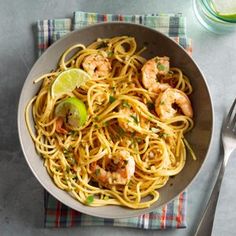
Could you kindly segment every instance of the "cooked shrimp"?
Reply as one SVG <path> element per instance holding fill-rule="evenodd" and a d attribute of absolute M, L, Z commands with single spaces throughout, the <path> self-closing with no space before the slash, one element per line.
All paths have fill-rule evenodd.
<path fill-rule="evenodd" d="M 106 169 L 105 169 L 101 167 L 97 164 L 93 165 L 92 168 L 93 177 L 100 183 L 107 186 L 116 185 L 125 185 L 130 179 L 134 174 L 135 170 L 135 163 L 134 159 L 127 150 L 121 150 L 117 152 L 112 156 L 111 161 L 111 162 Z"/>
<path fill-rule="evenodd" d="M 147 61 L 142 68 L 142 82 L 145 88 L 153 92 L 158 92 L 163 91 L 170 87 L 170 85 L 166 83 L 162 83 L 158 82 L 158 76 L 165 75 L 169 72 L 169 58 L 167 57 L 156 57 Z"/>
<path fill-rule="evenodd" d="M 85 58 L 82 64 L 83 67 L 85 71 L 89 73 L 91 76 L 98 77 L 102 77 L 108 75 L 111 71 L 111 64 L 107 57 L 104 56 L 99 54 L 93 54 L 86 57 Z"/>
<path fill-rule="evenodd" d="M 193 112 L 190 100 L 186 94 L 180 90 L 172 88 L 168 88 L 168 89 L 161 93 L 156 100 L 155 104 L 155 108 L 156 112 L 161 119 L 168 119 L 173 117 L 180 112 L 178 111 L 181 110 L 183 114 L 191 118 L 193 116 Z M 177 107 L 176 109 L 174 106 L 175 104 Z"/>

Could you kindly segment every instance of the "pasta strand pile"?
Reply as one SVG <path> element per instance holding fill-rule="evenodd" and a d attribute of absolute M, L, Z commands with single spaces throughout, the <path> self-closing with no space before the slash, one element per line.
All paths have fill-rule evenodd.
<path fill-rule="evenodd" d="M 183 169 L 186 159 L 186 148 L 195 157 L 184 136 L 193 126 L 193 120 L 182 112 L 177 111 L 176 115 L 168 119 L 162 120 L 155 111 L 156 99 L 162 91 L 156 92 L 146 88 L 142 82 L 142 69 L 147 60 L 141 56 L 143 50 L 137 51 L 137 45 L 134 38 L 125 36 L 106 39 L 99 39 L 87 47 L 81 44 L 70 47 L 62 56 L 57 69 L 38 78 L 35 82 L 43 81 L 38 94 L 31 100 L 26 108 L 26 122 L 38 153 L 43 157 L 45 166 L 50 176 L 58 187 L 68 192 L 81 203 L 92 206 L 119 205 L 134 209 L 145 208 L 157 201 L 159 197 L 158 189 L 166 184 L 170 176 L 176 175 Z M 55 108 L 66 97 L 75 97 L 83 101 L 86 106 L 88 114 L 86 123 L 77 129 L 67 129 L 64 133 L 58 132 L 57 126 L 58 117 L 55 116 Z M 59 97 L 53 98 L 50 92 L 51 86 L 59 74 L 72 68 L 81 68 L 91 75 L 92 79 L 74 90 Z M 159 83 L 164 83 L 173 88 L 181 91 L 188 96 L 193 90 L 187 77 L 177 68 L 170 68 L 167 74 L 160 77 Z M 29 114 L 33 114 L 35 126 L 31 128 Z"/>

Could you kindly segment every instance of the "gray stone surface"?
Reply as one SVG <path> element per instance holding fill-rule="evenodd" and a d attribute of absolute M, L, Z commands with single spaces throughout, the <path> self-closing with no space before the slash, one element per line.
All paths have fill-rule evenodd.
<path fill-rule="evenodd" d="M 191 1 L 187 0 L 166 1 L 156 0 L 129 0 L 90 0 L 86 1 L 74 0 L 69 1 L 65 0 L 16 0 L 8 1 L 0 0 L 0 126 L 0 235 L 6 236 L 15 235 L 96 235 L 175 235 L 183 236 L 192 235 L 202 212 L 204 208 L 215 178 L 218 161 L 222 152 L 220 145 L 220 129 L 223 116 L 235 96 L 236 86 L 235 80 L 236 70 L 236 33 L 228 35 L 216 35 L 206 31 L 197 21 L 193 13 Z M 147 231 L 123 228 L 93 227 L 87 227 L 53 230 L 43 228 L 43 189 L 31 172 L 24 159 L 18 140 L 16 118 L 18 101 L 22 85 L 29 71 L 36 59 L 33 26 L 38 19 L 54 18 L 69 16 L 76 10 L 118 13 L 135 13 L 172 12 L 182 12 L 187 16 L 188 26 L 188 34 L 193 40 L 194 51 L 193 56 L 205 75 L 210 88 L 215 110 L 215 132 L 211 149 L 207 160 L 197 177 L 188 189 L 188 225 L 186 229 L 159 231 Z M 226 171 L 216 215 L 213 231 L 213 235 L 221 235 L 230 236 L 236 235 L 235 223 L 236 219 L 236 204 L 235 197 L 236 193 L 235 176 L 236 160 L 232 157 Z"/>

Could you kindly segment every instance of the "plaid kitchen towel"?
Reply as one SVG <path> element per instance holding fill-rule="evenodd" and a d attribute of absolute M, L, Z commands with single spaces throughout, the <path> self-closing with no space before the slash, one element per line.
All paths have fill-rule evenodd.
<path fill-rule="evenodd" d="M 154 211 L 137 217 L 122 219 L 106 219 L 90 216 L 76 211 L 66 206 L 57 200 L 45 190 L 45 227 L 54 227 L 58 228 L 62 227 L 83 226 L 113 226 L 128 227 L 146 229 L 186 228 L 186 206 L 187 204 L 186 191 L 182 193 L 176 198 L 173 201 Z M 38 32 L 38 43 L 37 43 L 39 55 L 54 42 L 69 32 L 76 29 L 92 24 L 100 22 L 118 21 L 122 21 L 142 24 L 155 29 L 169 36 L 177 42 L 191 54 L 192 50 L 191 40 L 186 35 L 186 22 L 185 17 L 180 14 L 162 14 L 140 15 L 124 15 L 102 14 L 83 12 L 79 11 L 74 13 L 73 19 L 68 18 L 62 19 L 41 20 L 37 22 Z"/>
<path fill-rule="evenodd" d="M 161 14 L 139 15 L 125 15 L 105 14 L 101 14 L 85 12 L 78 11 L 74 13 L 73 21 L 71 18 L 57 19 L 39 20 L 37 24 L 38 36 L 38 44 L 37 42 L 39 56 L 54 42 L 71 31 L 89 25 L 96 23 L 116 21 L 121 21 L 133 23 L 140 24 L 153 28 L 167 35 L 173 39 L 177 42 L 183 47 L 191 54 L 192 50 L 192 43 L 191 39 L 186 36 L 186 18 L 179 13 L 177 14 Z"/>
<path fill-rule="evenodd" d="M 179 196 L 169 203 L 160 208 L 159 208 L 152 212 L 135 217 L 120 219 L 106 219 L 92 216 L 84 214 L 74 210 L 63 204 L 57 200 L 51 195 L 45 190 L 45 227 L 51 228 L 55 228 L 81 226 L 108 226 L 125 227 L 145 229 L 152 229 L 181 228 L 186 228 L 186 208 L 187 200 L 186 195 L 187 195 L 186 191 L 180 194 Z"/>

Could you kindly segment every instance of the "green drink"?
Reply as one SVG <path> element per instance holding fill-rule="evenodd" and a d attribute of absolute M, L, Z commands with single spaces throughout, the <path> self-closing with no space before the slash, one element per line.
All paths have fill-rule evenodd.
<path fill-rule="evenodd" d="M 194 10 L 197 17 L 201 24 L 207 28 L 209 30 L 216 33 L 220 33 L 220 34 L 229 32 L 236 31 L 236 0 L 193 0 Z"/>

